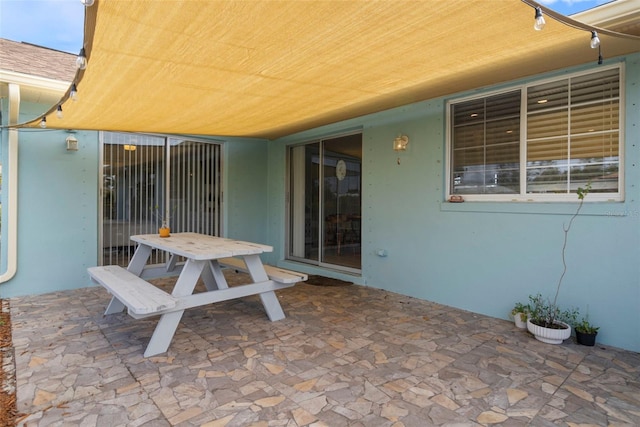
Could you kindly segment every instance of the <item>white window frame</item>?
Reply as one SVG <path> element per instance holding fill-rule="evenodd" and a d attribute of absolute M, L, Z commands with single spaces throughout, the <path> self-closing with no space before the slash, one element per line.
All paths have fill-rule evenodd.
<path fill-rule="evenodd" d="M 486 202 L 490 201 L 501 202 L 580 202 L 575 193 L 565 194 L 532 194 L 526 193 L 527 114 L 527 88 L 565 79 L 577 77 L 617 68 L 619 72 L 619 138 L 618 193 L 590 193 L 584 202 L 619 202 L 624 201 L 624 179 L 625 117 L 626 113 L 625 102 L 625 71 L 623 62 L 609 66 L 600 66 L 596 69 L 564 74 L 523 84 L 506 87 L 500 89 L 448 100 L 446 104 L 446 137 L 445 186 L 446 190 L 445 201 L 449 201 L 451 196 L 462 196 L 465 201 L 471 201 Z M 521 93 L 520 126 L 520 194 L 457 194 L 452 192 L 452 164 L 453 160 L 452 133 L 452 106 L 459 103 L 486 98 L 496 95 L 514 91 L 519 89 Z"/>

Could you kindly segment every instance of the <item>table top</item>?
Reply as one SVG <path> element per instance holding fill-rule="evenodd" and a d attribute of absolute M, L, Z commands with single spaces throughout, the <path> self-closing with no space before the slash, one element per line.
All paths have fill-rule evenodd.
<path fill-rule="evenodd" d="M 209 260 L 237 256 L 259 254 L 265 252 L 272 252 L 273 248 L 271 246 L 195 233 L 171 233 L 170 237 L 162 238 L 157 234 L 136 235 L 129 237 L 132 241 L 159 249 L 164 250 L 177 255 L 196 260 Z"/>

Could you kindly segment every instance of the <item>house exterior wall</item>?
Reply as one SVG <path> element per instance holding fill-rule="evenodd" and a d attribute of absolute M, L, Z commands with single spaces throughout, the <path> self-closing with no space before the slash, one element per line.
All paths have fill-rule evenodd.
<path fill-rule="evenodd" d="M 500 318 L 506 319 L 515 302 L 528 303 L 528 296 L 539 293 L 552 299 L 562 270 L 561 251 L 564 236 L 563 226 L 575 211 L 576 203 L 558 203 L 468 202 L 459 204 L 445 203 L 446 97 L 416 104 L 294 135 L 272 142 L 270 147 L 278 163 L 270 163 L 270 180 L 281 184 L 271 186 L 270 191 L 284 192 L 285 151 L 287 145 L 357 127 L 363 130 L 362 189 L 362 278 L 330 271 L 331 276 Z M 618 203 L 586 203 L 572 228 L 567 249 L 568 270 L 559 295 L 559 304 L 566 308 L 577 307 L 583 315 L 588 311 L 590 321 L 601 327 L 597 342 L 640 351 L 640 234 L 639 172 L 637 160 L 640 156 L 640 54 L 626 58 L 625 103 L 625 201 Z M 408 152 L 398 154 L 392 150 L 392 139 L 400 133 L 408 135 L 410 139 Z M 284 253 L 284 229 L 270 228 L 270 240 L 281 240 L 281 260 Z M 311 274 L 318 274 L 318 269 L 290 262 L 281 262 L 281 266 L 301 269 Z M 284 218 L 282 204 L 270 206 L 272 218 Z M 388 257 L 376 256 L 377 249 L 386 249 Z M 593 68 L 591 64 L 580 69 Z"/>
<path fill-rule="evenodd" d="M 17 271 L 14 277 L 5 283 L 0 283 L 0 297 L 5 298 L 92 286 L 86 268 L 98 265 L 98 233 L 99 225 L 98 208 L 101 201 L 98 192 L 98 181 L 102 168 L 99 162 L 99 132 L 85 131 L 74 133 L 79 145 L 78 151 L 67 151 L 65 140 L 69 134 L 64 130 L 21 130 L 19 135 L 18 180 L 18 226 Z M 263 209 L 257 208 L 266 205 L 267 146 L 265 140 L 249 139 L 236 139 L 225 144 L 223 187 L 224 234 L 234 238 L 266 243 L 267 222 Z M 42 111 L 42 107 L 24 103 L 20 105 L 21 121 L 30 119 Z M 4 176 L 7 176 L 7 131 L 3 129 L 0 141 Z M 7 191 L 2 192 L 2 204 L 7 207 Z M 6 238 L 3 234 L 2 251 L 7 251 Z M 6 257 L 2 256 L 2 271 L 6 270 Z M 3 209 L 3 226 L 6 226 L 6 209 Z"/>
<path fill-rule="evenodd" d="M 0 285 L 0 296 L 4 298 L 16 295 L 35 294 L 87 286 L 86 268 L 97 263 L 97 192 L 98 138 L 96 132 L 78 132 L 74 134 L 78 141 L 79 151 L 67 151 L 65 140 L 69 134 L 64 131 L 45 130 L 41 131 L 21 130 L 19 134 L 18 153 L 18 218 L 17 271 L 12 279 Z M 20 120 L 31 118 L 42 110 L 41 106 L 25 103 L 20 106 Z M 2 142 L 3 165 L 10 167 L 7 163 L 7 132 L 3 129 Z M 6 209 L 3 209 L 3 230 L 7 230 Z M 3 190 L 2 199 L 3 206 L 7 206 L 7 193 Z M 7 250 L 3 232 L 3 251 Z M 3 271 L 6 267 L 5 257 L 3 257 Z"/>
<path fill-rule="evenodd" d="M 224 191 L 223 200 L 225 211 L 223 223 L 224 235 L 231 238 L 266 244 L 270 244 L 267 235 L 267 222 L 266 209 L 269 199 L 266 180 L 268 164 L 265 160 L 268 152 L 268 147 L 265 140 L 247 139 L 232 139 L 225 144 L 225 164 L 223 168 L 225 175 L 223 182 Z"/>
<path fill-rule="evenodd" d="M 562 227 L 576 208 L 573 203 L 445 203 L 446 98 L 440 98 L 410 105 L 308 131 L 269 142 L 246 139 L 229 140 L 224 147 L 224 235 L 274 245 L 274 253 L 265 254 L 265 261 L 310 273 L 339 278 L 504 319 L 516 301 L 527 302 L 528 295 L 538 293 L 551 297 L 561 270 Z M 14 278 L 0 285 L 0 298 L 90 286 L 86 268 L 98 263 L 99 144 L 97 132 L 78 132 L 79 152 L 66 152 L 64 131 L 20 131 L 18 241 L 18 271 Z M 573 227 L 567 254 L 569 268 L 560 296 L 560 304 L 589 312 L 590 320 L 601 327 L 598 342 L 640 352 L 640 218 L 638 154 L 640 147 L 640 54 L 624 58 L 626 65 L 625 98 L 625 201 L 620 203 L 587 203 Z M 353 276 L 285 261 L 286 149 L 290 144 L 354 129 L 363 129 L 362 276 Z M 409 151 L 398 154 L 391 150 L 392 139 L 401 132 L 410 136 Z M 25 120 L 38 114 L 28 105 L 20 105 Z M 2 131 L 2 157 L 6 166 L 7 130 Z M 386 249 L 388 257 L 376 256 L 377 249 Z"/>

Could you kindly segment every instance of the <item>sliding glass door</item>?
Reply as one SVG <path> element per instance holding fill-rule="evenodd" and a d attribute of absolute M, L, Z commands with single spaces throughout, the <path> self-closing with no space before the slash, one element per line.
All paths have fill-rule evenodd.
<path fill-rule="evenodd" d="M 102 218 L 101 248 L 103 265 L 116 264 L 126 266 L 135 249 L 129 238 L 131 235 L 156 233 L 164 221 L 168 224 L 173 232 L 196 232 L 218 236 L 221 228 L 221 151 L 220 144 L 202 141 L 150 135 L 102 132 Z M 159 253 L 151 262 L 163 262 Z"/>
<path fill-rule="evenodd" d="M 361 193 L 362 135 L 358 133 L 319 140 L 292 147 L 289 151 L 289 216 L 288 255 L 290 259 L 356 272 L 361 269 Z"/>

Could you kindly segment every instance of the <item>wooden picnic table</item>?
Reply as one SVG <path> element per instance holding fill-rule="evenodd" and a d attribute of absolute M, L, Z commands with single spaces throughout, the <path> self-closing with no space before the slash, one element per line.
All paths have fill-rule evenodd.
<path fill-rule="evenodd" d="M 129 238 L 139 244 L 126 270 L 118 266 L 101 266 L 88 268 L 91 278 L 106 288 L 112 294 L 112 298 L 104 314 L 120 313 L 127 307 L 129 315 L 137 319 L 160 315 L 160 319 L 144 353 L 146 357 L 166 352 L 176 331 L 184 310 L 212 303 L 258 294 L 270 321 L 282 320 L 285 316 L 274 291 L 292 286 L 308 278 L 305 274 L 264 265 L 260 258 L 260 254 L 274 250 L 271 246 L 195 233 L 173 233 L 170 237 L 162 238 L 156 234 L 136 235 Z M 253 282 L 246 285 L 229 287 L 222 271 L 223 266 L 248 272 Z M 158 277 L 163 269 L 166 274 L 179 274 L 171 295 L 145 281 L 146 277 Z M 169 252 L 170 256 L 165 266 L 146 266 L 153 249 Z M 197 282 L 202 276 L 207 292 L 193 293 Z M 178 263 L 178 257 L 183 257 L 186 261 Z"/>

